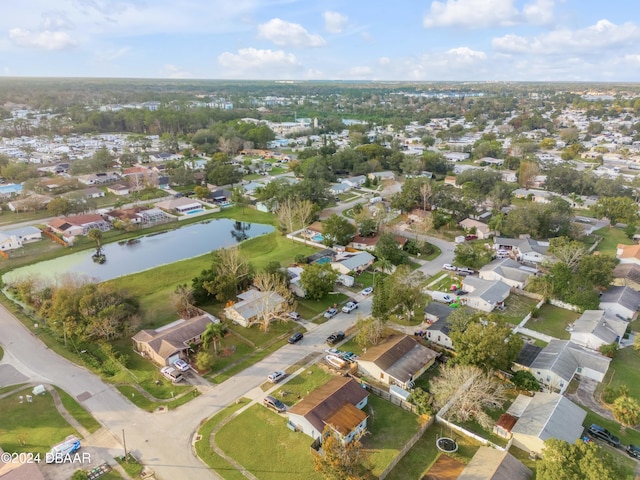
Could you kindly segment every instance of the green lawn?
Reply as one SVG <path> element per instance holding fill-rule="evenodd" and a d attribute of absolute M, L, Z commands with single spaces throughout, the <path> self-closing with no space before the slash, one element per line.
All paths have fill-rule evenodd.
<path fill-rule="evenodd" d="M 0 409 L 2 420 L 2 428 L 0 428 L 0 444 L 5 451 L 12 452 L 28 452 L 39 453 L 43 456 L 53 445 L 62 441 L 71 434 L 78 434 L 57 411 L 52 398 L 49 392 L 43 395 L 33 396 L 33 403 L 26 402 L 26 395 L 31 395 L 31 388 L 27 388 L 9 397 L 0 400 Z M 23 403 L 19 403 L 18 394 L 24 397 Z"/>
<path fill-rule="evenodd" d="M 366 410 L 369 415 L 367 422 L 367 427 L 369 434 L 364 437 L 362 442 L 364 447 L 369 453 L 369 460 L 372 473 L 377 476 L 384 470 L 397 455 L 403 446 L 420 428 L 419 417 L 372 394 L 368 398 Z"/>
<path fill-rule="evenodd" d="M 0 360 L 2 360 L 4 353 L 2 346 L 0 346 Z"/>
<path fill-rule="evenodd" d="M 467 437 L 449 431 L 445 431 L 441 425 L 434 423 L 423 435 L 420 439 L 399 462 L 386 478 L 392 480 L 420 479 L 435 462 L 441 454 L 436 445 L 437 439 L 443 436 L 453 437 L 459 445 L 458 451 L 450 456 L 464 463 L 468 463 L 481 445 Z"/>
<path fill-rule="evenodd" d="M 583 424 L 586 429 L 593 423 L 605 428 L 618 437 L 623 445 L 630 445 L 628 444 L 640 445 L 640 432 L 631 428 L 627 428 L 625 434 L 621 433 L 621 425 L 617 422 L 603 417 L 585 407 L 581 407 L 588 412 Z"/>
<path fill-rule="evenodd" d="M 598 391 L 601 392 L 607 385 L 615 389 L 623 385 L 627 387 L 629 391 L 629 396 L 640 402 L 640 353 L 635 352 L 631 346 L 617 351 L 610 364 L 609 369 L 603 381 L 599 384 Z"/>
<path fill-rule="evenodd" d="M 310 368 L 293 378 L 284 385 L 271 394 L 282 400 L 287 406 L 292 406 L 297 403 L 300 397 L 304 397 L 314 390 L 320 387 L 329 381 L 333 376 L 329 373 L 313 364 Z M 272 384 L 266 384 L 272 386 Z"/>
<path fill-rule="evenodd" d="M 527 322 L 526 327 L 532 330 L 540 332 L 559 339 L 569 340 L 571 334 L 566 329 L 569 323 L 574 322 L 580 315 L 580 314 L 548 304 L 543 304 L 536 319 L 532 318 Z"/>
<path fill-rule="evenodd" d="M 165 407 L 170 410 L 178 407 L 190 401 L 194 398 L 200 395 L 199 391 L 192 387 L 178 387 L 181 388 L 191 388 L 191 391 L 182 396 L 167 402 L 156 402 L 149 399 L 132 386 L 128 385 L 121 385 L 116 387 L 128 400 L 141 409 L 151 412 L 155 411 L 158 407 Z M 176 395 L 178 393 L 176 388 Z"/>
<path fill-rule="evenodd" d="M 309 320 L 322 313 L 329 308 L 335 305 L 340 306 L 347 301 L 348 297 L 340 292 L 335 294 L 330 294 L 318 301 L 307 299 L 298 299 L 298 305 L 297 310 L 303 318 Z M 323 316 L 320 319 L 321 322 L 325 321 Z"/>
<path fill-rule="evenodd" d="M 290 430 L 286 425 L 286 418 L 260 405 L 254 405 L 233 419 L 219 430 L 215 438 L 216 444 L 226 453 L 248 470 L 262 480 L 280 480 L 284 478 L 298 478 L 308 480 L 320 480 L 324 477 L 314 470 L 310 447 L 312 439 L 304 434 Z M 239 435 L 250 434 L 250 441 L 239 441 Z"/>
<path fill-rule="evenodd" d="M 527 314 L 529 314 L 538 302 L 538 301 L 521 295 L 511 294 L 505 302 L 505 311 L 495 311 L 499 316 L 503 318 L 508 322 L 515 325 L 519 324 Z"/>
<path fill-rule="evenodd" d="M 130 477 L 135 479 L 141 474 L 143 470 L 143 466 L 132 456 L 134 455 L 129 454 L 126 462 L 124 457 L 116 457 L 116 460 Z"/>
<path fill-rule="evenodd" d="M 215 453 L 211 447 L 209 441 L 212 431 L 225 419 L 244 406 L 248 403 L 248 399 L 242 399 L 227 407 L 207 420 L 200 428 L 198 433 L 202 438 L 195 442 L 195 447 L 198 457 L 206 463 L 211 468 L 227 480 L 242 480 L 246 478 L 243 475 L 224 459 Z"/>
<path fill-rule="evenodd" d="M 594 232 L 594 234 L 602 236 L 603 240 L 599 244 L 596 250 L 608 255 L 615 257 L 618 244 L 632 245 L 633 241 L 627 237 L 623 230 L 616 228 L 604 227 Z"/>
<path fill-rule="evenodd" d="M 95 432 L 101 427 L 100 423 L 95 420 L 90 413 L 89 413 L 72 397 L 63 390 L 57 387 L 55 387 L 61 399 L 62 403 L 65 408 L 85 429 L 91 433 Z"/>

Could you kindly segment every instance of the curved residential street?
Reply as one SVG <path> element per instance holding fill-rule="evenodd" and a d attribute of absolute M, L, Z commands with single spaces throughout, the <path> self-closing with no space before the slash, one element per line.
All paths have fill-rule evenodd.
<path fill-rule="evenodd" d="M 188 478 L 192 480 L 211 480 L 219 477 L 192 454 L 192 439 L 202 421 L 244 395 L 254 397 L 265 394 L 259 388 L 269 373 L 275 370 L 283 370 L 314 352 L 324 351 L 326 337 L 335 330 L 346 330 L 356 322 L 358 315 L 369 315 L 371 307 L 371 297 L 355 296 L 361 302 L 355 314 L 340 314 L 324 324 L 307 324 L 309 330 L 302 341 L 294 345 L 286 345 L 271 355 L 219 385 L 205 387 L 203 394 L 185 405 L 165 413 L 149 413 L 139 409 L 129 402 L 114 388 L 89 371 L 70 362 L 51 351 L 4 307 L 0 307 L 0 340 L 6 354 L 0 363 L 0 387 L 26 382 L 45 383 L 59 386 L 75 398 L 120 442 L 125 431 L 127 449 L 133 452 L 142 463 L 154 470 L 158 479 Z M 124 450 L 109 452 L 113 455 L 122 455 Z M 259 392 L 250 392 L 257 388 Z"/>

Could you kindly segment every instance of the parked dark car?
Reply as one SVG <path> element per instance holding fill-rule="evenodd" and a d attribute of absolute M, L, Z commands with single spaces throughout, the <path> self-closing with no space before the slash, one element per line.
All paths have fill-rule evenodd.
<path fill-rule="evenodd" d="M 626 449 L 627 454 L 636 458 L 640 458 L 640 447 L 638 446 L 633 445 L 629 445 Z"/>
<path fill-rule="evenodd" d="M 296 332 L 288 339 L 288 343 L 293 344 L 297 343 L 298 342 L 303 339 L 303 334 L 300 332 Z"/>
<path fill-rule="evenodd" d="M 337 343 L 345 338 L 345 336 L 344 332 L 340 331 L 332 333 L 328 338 L 327 337 L 326 343 L 330 345 L 333 345 Z"/>
<path fill-rule="evenodd" d="M 619 438 L 614 435 L 610 432 L 597 424 L 593 424 L 588 428 L 587 432 L 591 437 L 602 440 L 608 443 L 613 447 L 620 447 L 620 442 Z"/>

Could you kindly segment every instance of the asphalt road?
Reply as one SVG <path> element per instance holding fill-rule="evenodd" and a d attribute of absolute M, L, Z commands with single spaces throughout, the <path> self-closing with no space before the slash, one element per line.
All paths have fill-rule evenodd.
<path fill-rule="evenodd" d="M 355 296 L 360 302 L 359 308 L 350 314 L 341 313 L 323 325 L 309 324 L 309 330 L 302 341 L 294 345 L 286 345 L 271 355 L 219 385 L 209 387 L 203 394 L 180 408 L 164 413 L 150 413 L 140 410 L 127 400 L 114 388 L 89 371 L 68 361 L 51 351 L 41 342 L 7 310 L 0 306 L 0 341 L 6 353 L 0 364 L 0 388 L 27 379 L 32 382 L 57 385 L 79 400 L 82 405 L 106 428 L 116 437 L 121 439 L 124 430 L 128 450 L 134 452 L 141 462 L 153 469 L 158 479 L 188 478 L 192 480 L 208 480 L 220 478 L 193 455 L 191 447 L 193 436 L 202 421 L 265 382 L 266 376 L 274 370 L 283 370 L 314 352 L 321 352 L 326 348 L 324 341 L 329 334 L 336 330 L 346 330 L 355 323 L 359 315 L 367 316 L 371 309 L 371 297 Z"/>

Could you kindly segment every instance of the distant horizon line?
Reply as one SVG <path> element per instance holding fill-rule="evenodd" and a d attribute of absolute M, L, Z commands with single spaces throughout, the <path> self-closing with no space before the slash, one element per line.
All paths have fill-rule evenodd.
<path fill-rule="evenodd" d="M 149 81 L 166 81 L 179 83 L 190 82 L 228 82 L 251 83 L 270 83 L 286 85 L 292 84 L 327 83 L 374 84 L 469 84 L 477 85 L 489 84 L 586 84 L 609 85 L 640 85 L 640 80 L 630 81 L 619 80 L 613 81 L 591 80 L 407 80 L 391 80 L 319 79 L 254 79 L 210 78 L 179 78 L 157 77 L 115 77 L 81 76 L 57 76 L 23 75 L 12 76 L 6 75 L 0 75 L 0 81 L 9 80 L 98 80 Z"/>

